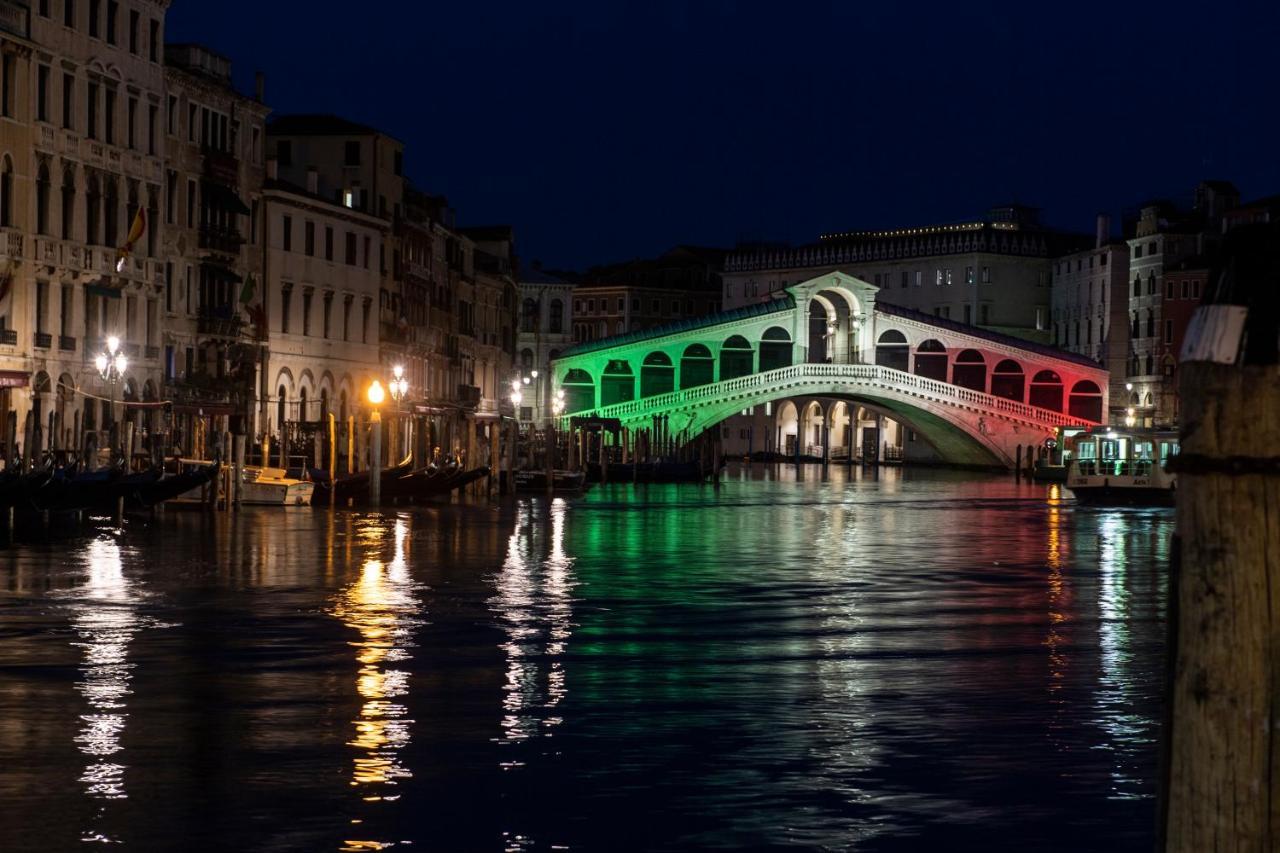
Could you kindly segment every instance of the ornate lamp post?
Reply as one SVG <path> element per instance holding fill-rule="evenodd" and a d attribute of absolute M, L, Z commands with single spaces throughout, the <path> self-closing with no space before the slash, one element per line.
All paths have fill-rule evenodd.
<path fill-rule="evenodd" d="M 371 416 L 371 439 L 370 443 L 371 457 L 371 463 L 369 469 L 369 499 L 370 505 L 375 507 L 380 504 L 381 488 L 381 457 L 382 427 L 379 406 L 385 401 L 385 394 L 382 384 L 374 378 L 367 391 L 367 400 L 373 408 Z"/>
<path fill-rule="evenodd" d="M 392 368 L 393 378 L 388 384 L 388 389 L 396 405 L 397 431 L 397 439 L 403 438 L 407 439 L 403 425 L 401 403 L 408 393 L 409 383 L 404 375 L 405 371 L 402 365 L 397 364 Z M 393 460 L 397 455 L 397 447 L 393 446 L 392 450 Z"/>
<path fill-rule="evenodd" d="M 116 451 L 116 441 L 110 432 L 116 432 L 115 401 L 116 384 L 123 377 L 128 365 L 128 360 L 120 348 L 120 341 L 118 337 L 113 335 L 106 339 L 107 352 L 98 354 L 95 360 L 95 366 L 103 381 L 107 382 L 109 387 L 109 411 L 111 419 L 109 438 L 112 454 Z"/>

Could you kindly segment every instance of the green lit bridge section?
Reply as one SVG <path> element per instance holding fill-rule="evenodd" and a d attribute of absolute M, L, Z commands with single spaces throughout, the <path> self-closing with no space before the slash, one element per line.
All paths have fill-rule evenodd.
<path fill-rule="evenodd" d="M 1107 373 L 1087 359 L 981 329 L 875 303 L 876 287 L 837 272 L 790 287 L 785 298 L 687 322 L 574 346 L 553 364 L 554 381 L 565 393 L 567 413 L 615 418 L 631 429 L 649 427 L 655 417 L 666 417 L 666 431 L 686 442 L 731 416 L 759 405 L 795 397 L 848 399 L 884 414 L 914 430 L 946 460 L 961 464 L 1012 466 L 1021 449 L 1038 445 L 1060 426 L 1096 424 L 1106 410 Z"/>

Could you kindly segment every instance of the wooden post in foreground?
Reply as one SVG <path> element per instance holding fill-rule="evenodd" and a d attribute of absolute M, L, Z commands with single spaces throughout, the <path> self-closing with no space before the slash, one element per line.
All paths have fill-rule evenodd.
<path fill-rule="evenodd" d="M 1177 525 L 1180 537 L 1180 561 L 1171 590 L 1172 671 L 1169 715 L 1168 776 L 1163 804 L 1167 853 L 1270 851 L 1280 847 L 1280 632 L 1280 488 L 1280 367 L 1189 363 L 1181 366 L 1182 411 L 1186 420 L 1179 459 Z"/>

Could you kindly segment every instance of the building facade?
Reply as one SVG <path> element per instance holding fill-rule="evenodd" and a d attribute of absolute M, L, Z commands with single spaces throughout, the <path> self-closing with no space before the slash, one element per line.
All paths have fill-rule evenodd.
<path fill-rule="evenodd" d="M 550 363 L 574 342 L 572 309 L 574 285 L 557 276 L 534 269 L 522 274 L 520 280 L 520 322 L 517 340 L 517 365 L 521 380 L 527 379 L 517 416 L 522 424 L 543 428 L 552 416 L 553 387 Z"/>
<path fill-rule="evenodd" d="M 1108 370 L 1111 377 L 1109 393 L 1112 409 L 1109 415 L 1112 423 L 1122 423 L 1129 396 L 1124 389 L 1129 363 L 1130 338 L 1129 307 L 1129 247 L 1126 241 L 1110 239 L 1110 217 L 1099 215 L 1095 247 L 1054 259 L 1052 267 L 1052 343 L 1060 348 L 1092 359 Z"/>
<path fill-rule="evenodd" d="M 82 449 L 87 441 L 102 445 L 101 431 L 127 411 L 110 405 L 111 397 L 132 402 L 160 399 L 161 377 L 159 302 L 164 285 L 160 208 L 163 202 L 165 81 L 163 59 L 165 0 L 123 0 L 107 3 L 48 2 L 29 5 L 10 1 L 0 4 L 0 337 L 0 407 L 6 416 L 0 453 L 12 460 L 20 447 L 29 459 L 43 450 Z M 130 362 L 118 387 L 99 376 L 93 363 L 111 335 L 119 338 Z M 128 409 L 143 446 L 162 428 L 157 417 Z M 132 230 L 143 229 L 127 254 L 120 253 Z"/>

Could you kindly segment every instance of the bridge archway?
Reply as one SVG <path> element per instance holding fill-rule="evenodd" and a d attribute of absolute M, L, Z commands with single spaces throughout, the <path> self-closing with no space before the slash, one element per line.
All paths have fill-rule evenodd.
<path fill-rule="evenodd" d="M 1011 359 L 1004 359 L 997 363 L 992 372 L 990 393 L 994 396 L 1022 402 L 1024 398 L 1025 384 L 1025 375 L 1020 363 Z"/>
<path fill-rule="evenodd" d="M 775 426 L 777 435 L 776 448 L 779 452 L 789 455 L 794 453 L 794 442 L 798 440 L 799 430 L 798 431 L 799 422 L 798 409 L 794 401 L 788 399 L 777 402 L 775 417 Z"/>
<path fill-rule="evenodd" d="M 665 352 L 657 351 L 650 353 L 645 357 L 641 367 L 640 388 L 641 399 L 671 392 L 675 389 L 674 366 L 670 358 Z"/>
<path fill-rule="evenodd" d="M 610 360 L 604 370 L 601 381 L 601 407 L 629 401 L 635 399 L 635 376 L 629 362 L 625 360 Z"/>
<path fill-rule="evenodd" d="M 784 328 L 774 325 L 763 332 L 760 344 L 759 365 L 760 372 L 786 367 L 792 365 L 792 351 L 793 345 L 789 332 Z"/>
<path fill-rule="evenodd" d="M 1059 374 L 1052 370 L 1041 370 L 1034 375 L 1031 381 L 1028 401 L 1030 405 L 1056 412 L 1063 412 L 1063 383 Z"/>
<path fill-rule="evenodd" d="M 709 348 L 702 344 L 696 343 L 686 347 L 681 357 L 679 375 L 679 389 L 685 389 L 710 384 L 714 381 L 714 359 Z"/>
<path fill-rule="evenodd" d="M 906 372 L 908 369 L 909 347 L 905 334 L 895 329 L 889 329 L 880 334 L 877 340 L 875 353 L 875 364 Z"/>
<path fill-rule="evenodd" d="M 981 392 L 986 394 L 986 364 L 983 355 L 975 349 L 965 349 L 958 353 L 955 359 L 952 370 L 952 384 Z"/>
<path fill-rule="evenodd" d="M 588 372 L 582 369 L 570 369 L 562 382 L 565 393 L 565 399 L 566 411 L 570 413 L 592 409 L 596 404 L 596 398 L 594 380 Z"/>
<path fill-rule="evenodd" d="M 754 351 L 749 341 L 741 335 L 733 335 L 723 342 L 720 352 L 720 381 L 751 375 L 754 371 Z"/>
<path fill-rule="evenodd" d="M 1088 380 L 1080 380 L 1073 385 L 1070 392 L 1068 414 L 1083 419 L 1101 422 L 1103 405 L 1101 388 L 1095 383 Z"/>
<path fill-rule="evenodd" d="M 948 373 L 948 357 L 946 347 L 939 341 L 933 338 L 922 341 L 917 348 L 915 358 L 915 374 L 935 381 L 946 382 Z"/>

